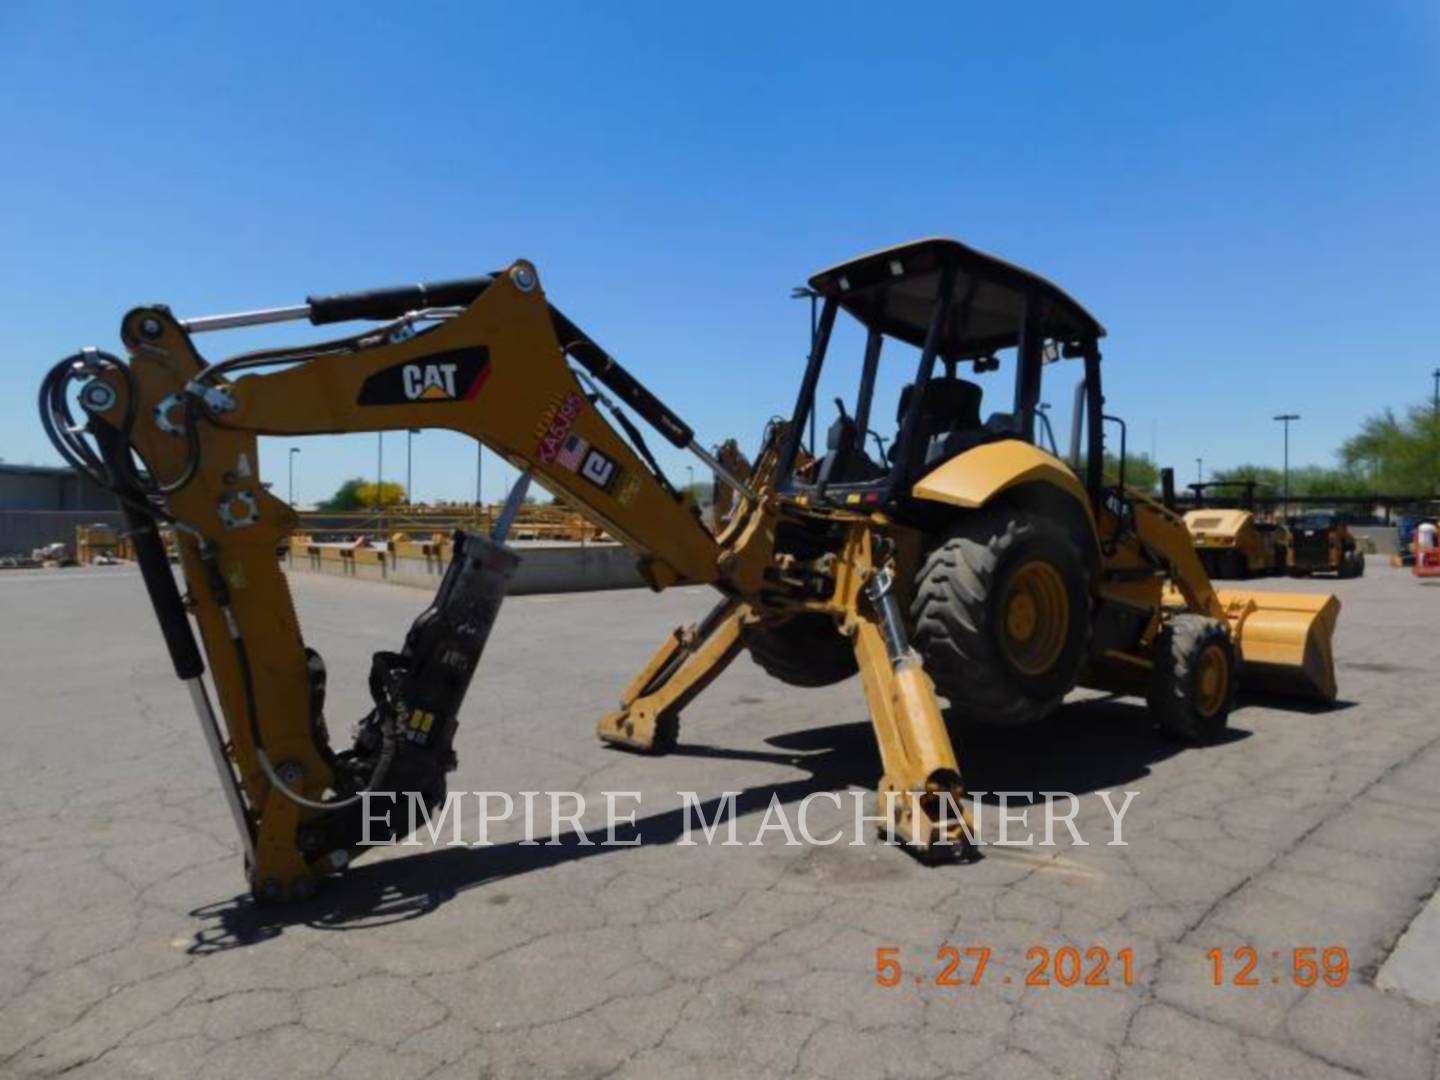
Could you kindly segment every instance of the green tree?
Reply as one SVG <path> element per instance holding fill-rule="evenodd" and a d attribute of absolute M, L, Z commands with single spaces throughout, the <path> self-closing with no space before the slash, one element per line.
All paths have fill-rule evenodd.
<path fill-rule="evenodd" d="M 1146 453 L 1127 453 L 1125 463 L 1125 482 L 1127 487 L 1146 493 L 1152 493 L 1158 490 L 1160 479 L 1160 468 Z M 1105 484 L 1117 484 L 1119 479 L 1119 455 L 1107 451 L 1104 456 L 1103 475 Z M 1086 459 L 1082 456 L 1078 471 L 1082 479 L 1086 471 Z"/>
<path fill-rule="evenodd" d="M 1289 471 L 1289 491 L 1292 496 L 1352 496 L 1370 494 L 1374 490 L 1367 477 L 1350 467 L 1298 466 Z M 1285 479 L 1283 469 L 1253 464 L 1244 464 L 1233 468 L 1215 470 L 1207 479 L 1220 482 L 1254 480 L 1258 483 L 1258 494 L 1264 496 L 1279 496 L 1285 489 Z"/>
<path fill-rule="evenodd" d="M 1282 469 L 1253 464 L 1243 464 L 1235 467 L 1212 470 L 1206 478 L 1206 482 L 1232 483 L 1252 480 L 1256 482 L 1258 491 L 1262 494 L 1269 494 L 1269 489 L 1279 490 L 1282 482 Z"/>
<path fill-rule="evenodd" d="M 1126 454 L 1125 469 L 1125 481 L 1127 486 L 1143 492 L 1154 492 L 1159 488 L 1160 472 L 1158 465 L 1145 453 L 1132 452 Z M 1106 452 L 1104 459 L 1104 475 L 1107 483 L 1119 482 L 1119 456 Z"/>
<path fill-rule="evenodd" d="M 362 478 L 352 478 L 343 482 L 330 498 L 319 503 L 321 509 L 335 511 L 348 511 L 374 509 L 378 505 L 385 508 L 405 503 L 405 490 L 402 485 L 392 482 L 384 482 L 378 486 L 378 500 L 376 483 Z"/>
<path fill-rule="evenodd" d="M 1440 418 L 1432 402 L 1410 407 L 1402 421 L 1391 410 L 1366 418 L 1358 433 L 1346 440 L 1340 448 L 1340 458 L 1348 468 L 1369 478 L 1371 490 L 1392 494 L 1440 492 Z"/>

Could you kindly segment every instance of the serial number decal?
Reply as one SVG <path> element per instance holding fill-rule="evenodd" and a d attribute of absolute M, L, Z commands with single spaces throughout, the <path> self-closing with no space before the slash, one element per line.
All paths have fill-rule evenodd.
<path fill-rule="evenodd" d="M 1321 983 L 1333 987 L 1345 986 L 1349 975 L 1348 949 L 1341 946 L 1299 946 L 1289 950 L 1272 950 L 1267 955 L 1248 945 L 1228 950 L 1215 947 L 1206 953 L 1212 965 L 1211 974 L 1213 986 L 1257 987 L 1265 984 L 1276 985 L 1287 983 L 1303 987 L 1311 987 Z"/>
<path fill-rule="evenodd" d="M 628 474 L 623 474 L 614 497 L 620 504 L 628 507 L 632 504 L 640 489 L 640 483 L 639 478 Z"/>
<path fill-rule="evenodd" d="M 554 463 L 563 448 L 575 422 L 583 410 L 584 398 L 574 391 L 568 391 L 547 408 L 537 427 L 538 442 L 536 455 L 543 464 Z"/>
<path fill-rule="evenodd" d="M 1012 984 L 1018 977 L 991 965 L 992 949 L 987 946 L 942 945 L 933 957 L 902 957 L 901 948 L 892 946 L 877 947 L 875 954 L 875 982 L 882 987 L 897 987 L 907 983 L 918 986 L 952 987 Z M 1025 952 L 1023 985 L 1033 987 L 1132 986 L 1134 978 L 1134 952 L 1128 947 L 1113 951 L 1097 945 L 1084 949 L 1069 945 L 1052 948 L 1036 945 Z"/>

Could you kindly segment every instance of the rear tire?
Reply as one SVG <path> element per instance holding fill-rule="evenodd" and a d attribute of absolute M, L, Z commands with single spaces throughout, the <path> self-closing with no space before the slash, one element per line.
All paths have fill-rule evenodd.
<path fill-rule="evenodd" d="M 1238 686 L 1237 652 L 1227 626 L 1219 620 L 1193 614 L 1171 616 L 1157 636 L 1154 654 L 1155 665 L 1147 698 L 1148 705 L 1164 734 L 1195 746 L 1214 742 L 1226 729 Z"/>
<path fill-rule="evenodd" d="M 1075 683 L 1086 653 L 1090 627 L 1089 597 L 1083 560 L 1063 525 L 1049 518 L 1000 510 L 984 510 L 965 515 L 944 541 L 931 551 L 919 572 L 911 608 L 914 643 L 939 693 L 948 699 L 963 721 L 996 726 L 1017 726 L 1037 721 L 1054 710 Z"/>
<path fill-rule="evenodd" d="M 857 673 L 858 667 L 852 643 L 840 633 L 834 619 L 822 614 L 802 614 L 780 623 L 758 623 L 743 627 L 742 638 L 754 661 L 774 678 L 793 686 L 815 688 L 840 682 Z"/>

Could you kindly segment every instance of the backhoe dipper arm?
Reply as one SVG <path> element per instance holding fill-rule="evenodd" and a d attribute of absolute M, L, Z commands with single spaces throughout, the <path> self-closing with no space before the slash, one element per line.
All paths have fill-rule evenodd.
<path fill-rule="evenodd" d="M 156 517 L 175 526 L 187 590 L 183 606 L 159 555 L 145 576 L 180 675 L 190 683 L 245 840 L 251 885 L 265 900 L 305 895 L 318 876 L 347 862 L 363 826 L 359 796 L 375 782 L 381 791 L 418 792 L 431 806 L 443 797 L 455 717 L 515 560 L 502 547 L 465 533 L 435 603 L 412 628 L 402 652 L 377 654 L 370 682 L 376 708 L 363 722 L 353 750 L 332 750 L 323 718 L 324 665 L 304 642 L 276 551 L 298 522 L 294 511 L 260 484 L 256 437 L 435 428 L 468 433 L 537 478 L 638 553 L 645 578 L 658 589 L 676 582 L 717 582 L 720 545 L 641 453 L 650 457 L 629 420 L 620 419 L 638 452 L 598 412 L 601 390 L 581 384 L 566 353 L 676 445 L 694 444 L 690 430 L 547 302 L 532 265 L 521 261 L 491 278 L 315 299 L 299 308 L 180 322 L 165 307 L 136 308 L 121 325 L 131 362 L 88 351 L 58 366 L 42 392 L 42 416 L 68 459 L 77 451 L 65 436 L 64 378 L 90 375 L 79 396 L 101 455 L 80 454 L 82 466 L 114 489 L 131 515 L 131 529 L 152 535 Z M 314 324 L 359 318 L 403 319 L 370 334 L 308 347 L 249 354 L 210 365 L 195 351 L 193 332 L 308 316 Z M 197 621 L 226 729 L 222 737 L 205 696 L 185 617 L 187 608 Z M 449 716 L 431 712 L 424 696 L 442 683 Z M 405 314 L 419 309 L 436 322 L 416 334 Z"/>

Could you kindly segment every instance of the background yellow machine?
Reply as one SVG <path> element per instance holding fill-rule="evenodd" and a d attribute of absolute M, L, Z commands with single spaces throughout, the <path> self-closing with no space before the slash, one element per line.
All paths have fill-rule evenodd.
<path fill-rule="evenodd" d="M 1184 522 L 1192 537 L 1202 564 L 1212 578 L 1236 579 L 1285 573 L 1290 534 L 1282 524 L 1261 519 L 1255 511 L 1254 495 L 1257 485 L 1255 480 L 1217 481 L 1189 484 L 1195 496 L 1195 508 L 1185 512 Z M 1239 489 L 1238 498 L 1214 500 L 1207 505 L 1207 492 L 1231 488 Z"/>
<path fill-rule="evenodd" d="M 1159 725 L 1178 738 L 1204 742 L 1222 731 L 1242 678 L 1330 700 L 1336 694 L 1330 645 L 1338 604 L 1332 597 L 1215 592 L 1178 515 L 1123 485 L 1124 425 L 1103 413 L 1098 322 L 1050 282 L 950 240 L 925 240 L 860 257 L 816 274 L 809 284 L 821 302 L 817 330 L 791 418 L 770 427 L 752 469 L 702 451 L 690 428 L 544 297 L 535 267 L 523 260 L 485 278 L 311 299 L 295 307 L 186 320 L 159 306 L 134 309 L 121 323 L 129 361 L 90 349 L 57 364 L 41 388 L 42 421 L 65 457 L 116 492 L 128 517 L 142 571 L 178 674 L 189 686 L 246 849 L 248 879 L 261 899 L 299 898 L 358 851 L 366 793 L 393 792 L 435 805 L 444 798 L 458 713 L 518 556 L 497 539 L 462 533 L 440 592 L 397 650 L 375 654 L 370 683 L 374 704 L 348 748 L 332 747 L 324 705 L 324 663 L 305 643 L 275 554 L 296 517 L 260 484 L 256 437 L 435 427 L 468 433 L 511 460 L 634 549 L 649 584 L 711 583 L 720 597 L 708 617 L 669 636 L 598 727 L 605 741 L 655 753 L 674 745 L 681 711 L 743 648 L 779 679 L 812 687 L 860 674 L 876 741 L 891 831 L 927 859 L 962 856 L 968 847 L 961 769 L 951 734 L 969 723 L 1022 724 L 1052 711 L 1076 684 L 1146 695 Z M 350 337 L 208 361 L 195 348 L 198 333 L 289 319 L 380 322 Z M 713 531 L 669 483 L 629 412 L 704 462 L 736 495 Z M 858 347 L 858 386 L 838 406 L 823 447 L 803 444 L 837 325 L 847 319 Z M 1068 456 L 1061 457 L 1040 404 L 1043 371 L 1066 358 L 1080 361 Z M 182 599 L 163 555 L 156 523 L 175 529 L 187 588 Z M 1120 429 L 1121 484 L 1104 483 L 1105 425 Z M 403 809 L 380 819 L 371 836 L 407 830 Z M 882 366 L 910 377 L 881 401 Z M 215 718 L 203 676 L 206 658 L 224 723 Z M 981 408 L 987 382 L 997 407 Z"/>
<path fill-rule="evenodd" d="M 1304 576 L 1316 573 L 1332 573 L 1341 579 L 1363 576 L 1365 560 L 1356 540 L 1339 514 L 1332 510 L 1313 510 L 1290 518 L 1287 523 L 1290 540 L 1287 546 L 1286 568 L 1291 575 Z"/>

